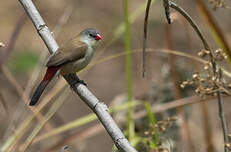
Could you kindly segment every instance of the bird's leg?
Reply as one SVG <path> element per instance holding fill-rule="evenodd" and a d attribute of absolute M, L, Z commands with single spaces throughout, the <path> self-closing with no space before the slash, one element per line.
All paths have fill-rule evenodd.
<path fill-rule="evenodd" d="M 80 83 L 86 86 L 88 85 L 82 80 L 80 80 L 78 76 L 74 73 L 73 74 L 69 74 L 67 78 L 72 81 L 69 81 L 69 84 L 72 86 L 70 87 L 74 87 L 77 83 Z"/>

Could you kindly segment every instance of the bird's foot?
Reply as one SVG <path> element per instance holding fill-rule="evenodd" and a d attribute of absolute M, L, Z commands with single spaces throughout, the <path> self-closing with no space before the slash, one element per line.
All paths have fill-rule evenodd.
<path fill-rule="evenodd" d="M 85 80 L 79 80 L 81 79 L 77 80 L 79 82 L 76 82 L 82 84 L 86 86 L 88 85 L 83 81 Z"/>
<path fill-rule="evenodd" d="M 87 86 L 87 85 L 84 81 L 79 79 L 79 77 L 75 74 L 69 74 L 67 78 L 69 81 L 70 86 L 73 88 L 75 88 L 75 85 L 79 83 L 84 85 Z"/>
<path fill-rule="evenodd" d="M 76 81 L 76 78 L 75 81 L 71 81 L 73 82 L 69 85 L 73 88 L 74 88 L 76 84 L 80 83 L 78 84 L 82 84 L 86 86 L 88 85 L 84 82 L 84 80 L 77 79 Z"/>

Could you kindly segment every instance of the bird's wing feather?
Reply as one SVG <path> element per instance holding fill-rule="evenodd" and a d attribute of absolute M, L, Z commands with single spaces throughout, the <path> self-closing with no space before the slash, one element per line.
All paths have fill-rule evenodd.
<path fill-rule="evenodd" d="M 67 63 L 73 61 L 78 60 L 84 57 L 85 54 L 87 49 L 87 45 L 85 43 L 78 41 L 76 41 L 72 40 L 64 46 L 60 48 L 52 55 L 51 56 L 48 61 L 46 65 L 48 67 L 55 66 L 59 66 Z M 78 46 L 77 48 L 75 47 Z"/>

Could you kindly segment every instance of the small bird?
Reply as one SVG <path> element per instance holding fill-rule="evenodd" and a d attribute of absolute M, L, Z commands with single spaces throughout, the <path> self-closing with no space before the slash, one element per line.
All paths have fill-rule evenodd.
<path fill-rule="evenodd" d="M 44 77 L 35 91 L 29 104 L 31 106 L 35 105 L 39 99 L 42 93 L 46 87 L 55 75 L 59 74 L 65 75 L 75 73 L 81 70 L 87 66 L 90 62 L 94 54 L 96 45 L 102 38 L 98 31 L 95 29 L 91 28 L 87 28 L 78 34 L 78 35 L 71 39 L 50 56 L 46 65 L 47 69 Z M 82 83 L 86 85 L 82 80 L 79 80 L 79 83 Z"/>

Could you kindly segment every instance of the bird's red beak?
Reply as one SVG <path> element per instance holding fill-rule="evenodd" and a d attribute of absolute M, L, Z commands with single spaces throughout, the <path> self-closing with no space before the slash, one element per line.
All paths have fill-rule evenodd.
<path fill-rule="evenodd" d="M 99 34 L 97 34 L 95 38 L 96 41 L 97 39 L 97 41 L 102 39 L 101 35 Z"/>

